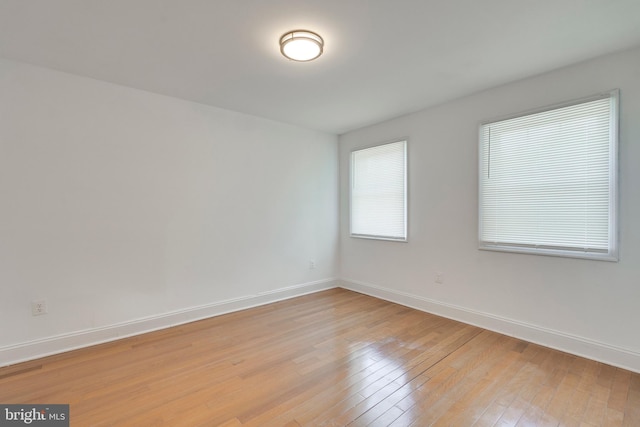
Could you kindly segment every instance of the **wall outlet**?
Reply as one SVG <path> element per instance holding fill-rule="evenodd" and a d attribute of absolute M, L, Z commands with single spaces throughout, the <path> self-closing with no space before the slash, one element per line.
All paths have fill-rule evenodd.
<path fill-rule="evenodd" d="M 47 304 L 45 300 L 38 300 L 36 301 L 32 301 L 31 305 L 32 311 L 32 315 L 35 316 L 47 314 Z"/>
<path fill-rule="evenodd" d="M 315 260 L 309 260 L 309 269 L 314 269 L 316 268 L 316 264 Z"/>
<path fill-rule="evenodd" d="M 436 272 L 435 277 L 435 283 L 442 284 L 444 283 L 444 276 L 442 272 Z"/>

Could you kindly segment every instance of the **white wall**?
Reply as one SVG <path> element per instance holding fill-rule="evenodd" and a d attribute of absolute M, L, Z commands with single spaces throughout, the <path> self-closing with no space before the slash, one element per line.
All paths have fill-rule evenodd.
<path fill-rule="evenodd" d="M 0 365 L 333 286 L 337 269 L 338 187 L 340 191 L 340 275 L 343 286 L 640 371 L 640 198 L 640 49 L 598 59 L 470 96 L 441 106 L 343 135 L 338 150 L 335 136 L 15 62 L 0 59 Z M 477 245 L 477 127 L 480 121 L 613 89 L 621 88 L 620 195 L 620 261 L 615 263 L 479 251 Z M 348 237 L 348 158 L 353 148 L 389 141 L 401 137 L 409 138 L 409 243 L 383 242 Z M 48 315 L 31 317 L 30 301 L 45 298 L 50 306 Z M 444 285 L 434 284 L 435 271 L 444 273 Z M 307 268 L 313 258 L 318 268 Z"/>
<path fill-rule="evenodd" d="M 338 223 L 337 137 L 245 115 L 15 62 L 0 59 L 0 364 L 169 324 L 335 285 Z M 49 308 L 48 315 L 32 317 L 30 302 L 46 298 Z M 172 313 L 169 320 L 121 329 L 140 319 L 157 319 Z M 203 305 L 211 310 L 194 311 L 191 316 L 183 314 Z M 104 332 L 116 325 L 122 327 L 115 333 Z M 309 269 L 309 260 L 315 260 L 317 269 Z"/>
<path fill-rule="evenodd" d="M 341 239 L 341 274 L 344 286 L 459 319 L 635 370 L 640 370 L 640 49 L 604 57 L 483 92 L 433 108 L 340 136 Z M 483 251 L 477 249 L 478 126 L 481 121 L 594 94 L 615 88 L 621 89 L 620 146 L 620 259 L 618 263 Z M 409 137 L 409 243 L 365 240 L 349 237 L 348 194 L 349 154 L 354 148 L 390 141 L 400 137 Z M 444 273 L 444 282 L 441 286 L 433 282 L 436 271 Z"/>

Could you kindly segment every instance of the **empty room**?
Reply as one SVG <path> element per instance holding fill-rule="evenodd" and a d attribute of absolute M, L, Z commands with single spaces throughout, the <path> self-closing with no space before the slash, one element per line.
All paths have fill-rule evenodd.
<path fill-rule="evenodd" d="M 0 0 L 0 426 L 461 426 L 640 426 L 640 0 L 323 0 Z"/>

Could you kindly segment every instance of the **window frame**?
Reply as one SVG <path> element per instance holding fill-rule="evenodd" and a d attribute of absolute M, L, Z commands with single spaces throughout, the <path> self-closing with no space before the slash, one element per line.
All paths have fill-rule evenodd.
<path fill-rule="evenodd" d="M 353 238 L 394 242 L 407 243 L 409 239 L 408 196 L 409 189 L 408 186 L 408 167 L 409 139 L 405 137 L 392 140 L 387 142 L 358 147 L 351 150 L 349 156 L 349 235 Z M 354 166 L 355 164 L 354 153 L 365 150 L 403 142 L 404 144 L 404 225 L 404 238 L 398 238 L 387 236 L 363 234 L 353 233 L 353 199 L 354 177 Z"/>
<path fill-rule="evenodd" d="M 619 211 L 618 207 L 619 199 L 619 140 L 620 98 L 619 89 L 609 90 L 590 96 L 504 116 L 481 122 L 478 127 L 478 249 L 492 251 L 585 259 L 617 262 L 619 258 L 619 236 L 618 217 Z M 490 124 L 545 112 L 590 102 L 603 99 L 611 99 L 611 126 L 609 130 L 609 156 L 608 161 L 609 165 L 608 242 L 608 252 L 604 253 L 591 252 L 549 247 L 539 247 L 533 244 L 529 247 L 502 243 L 494 243 L 483 241 L 482 178 L 483 127 Z"/>

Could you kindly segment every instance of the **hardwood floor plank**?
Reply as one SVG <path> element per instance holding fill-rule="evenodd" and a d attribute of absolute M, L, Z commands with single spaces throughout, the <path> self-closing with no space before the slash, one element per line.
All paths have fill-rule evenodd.
<path fill-rule="evenodd" d="M 25 363 L 0 369 L 0 403 L 70 403 L 73 426 L 252 427 L 351 426 L 501 426 L 640 426 L 640 375 L 346 290 L 334 289 Z"/>

